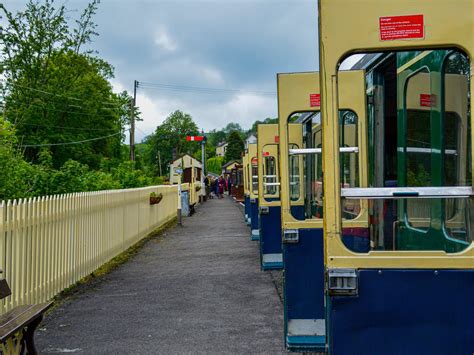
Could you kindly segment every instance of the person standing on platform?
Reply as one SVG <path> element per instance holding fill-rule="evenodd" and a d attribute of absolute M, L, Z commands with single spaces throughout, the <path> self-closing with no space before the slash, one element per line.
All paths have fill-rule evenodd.
<path fill-rule="evenodd" d="M 221 176 L 220 175 L 218 183 L 219 193 L 219 198 L 223 198 L 224 191 L 225 187 L 225 181 L 223 177 Z"/>

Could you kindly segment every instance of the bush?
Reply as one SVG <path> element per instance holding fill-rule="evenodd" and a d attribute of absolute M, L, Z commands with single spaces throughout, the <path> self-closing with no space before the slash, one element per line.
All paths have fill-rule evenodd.
<path fill-rule="evenodd" d="M 215 158 L 211 158 L 206 161 L 206 168 L 208 172 L 211 172 L 220 175 L 222 172 L 222 167 L 224 159 L 223 157 L 213 157 Z"/>

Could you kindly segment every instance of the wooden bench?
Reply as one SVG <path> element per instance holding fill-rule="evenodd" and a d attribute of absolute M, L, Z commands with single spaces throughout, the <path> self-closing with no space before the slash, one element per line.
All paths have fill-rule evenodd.
<path fill-rule="evenodd" d="M 18 306 L 0 317 L 0 353 L 11 354 L 37 354 L 34 342 L 34 333 L 37 327 L 42 321 L 44 312 L 53 304 L 51 302 L 42 304 Z M 11 295 L 11 291 L 6 279 L 0 280 L 0 299 L 3 299 Z"/>

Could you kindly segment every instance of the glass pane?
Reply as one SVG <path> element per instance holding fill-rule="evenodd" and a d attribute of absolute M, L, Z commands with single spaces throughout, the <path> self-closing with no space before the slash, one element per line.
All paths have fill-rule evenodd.
<path fill-rule="evenodd" d="M 470 77 L 470 64 L 466 55 L 459 50 L 439 49 L 440 50 L 375 53 L 368 54 L 358 61 L 354 61 L 354 68 L 365 70 L 368 115 L 367 119 L 368 163 L 366 167 L 370 186 L 383 189 L 370 191 L 375 198 L 362 200 L 362 205 L 367 204 L 369 209 L 369 227 L 365 229 L 358 228 L 352 229 L 343 228 L 344 243 L 352 250 L 361 252 L 365 249 L 384 250 L 441 250 L 452 253 L 464 250 L 473 242 L 473 197 L 445 198 L 436 197 L 436 193 L 453 191 L 452 186 L 472 186 L 472 164 L 469 81 Z M 354 163 L 348 155 L 354 153 L 340 153 L 341 187 L 352 188 L 358 184 L 350 174 Z M 393 188 L 406 195 L 401 199 L 382 199 L 384 188 Z M 436 188 L 433 195 L 426 197 L 414 197 L 426 187 Z M 347 219 L 348 205 L 352 200 L 342 199 L 342 217 Z M 346 141 L 347 130 L 345 126 L 340 131 L 340 140 L 347 146 L 352 144 Z M 345 120 L 340 116 L 340 126 L 344 125 Z"/>
<path fill-rule="evenodd" d="M 409 78 L 406 84 L 405 94 L 406 112 L 406 141 L 404 158 L 406 162 L 406 183 L 400 186 L 414 187 L 431 186 L 431 155 L 432 151 L 431 132 L 431 109 L 436 103 L 436 95 L 431 93 L 430 76 L 427 69 L 423 69 Z M 411 200 L 406 201 L 406 213 L 409 225 L 419 230 L 427 230 L 430 225 L 431 205 L 429 200 L 419 199 Z"/>
<path fill-rule="evenodd" d="M 465 212 L 447 223 L 443 231 L 441 227 L 427 229 L 425 233 L 411 234 L 407 233 L 407 226 L 403 217 L 398 214 L 398 205 L 405 202 L 401 200 L 388 199 L 376 200 L 365 200 L 369 207 L 370 219 L 370 228 L 343 228 L 343 241 L 346 247 L 355 252 L 366 252 L 373 250 L 443 250 L 449 253 L 459 252 L 466 249 L 474 239 L 474 225 L 473 200 L 469 198 L 458 198 L 458 205 Z M 373 214 L 378 208 L 377 204 L 382 204 L 384 213 L 377 217 Z M 412 227 L 420 228 L 424 226 L 423 220 L 413 223 Z M 440 199 L 425 199 L 432 204 Z"/>
<path fill-rule="evenodd" d="M 300 166 L 299 162 L 300 160 L 297 155 L 289 155 L 289 168 L 290 180 L 289 178 L 290 186 L 290 201 L 297 201 L 300 197 L 300 179 L 301 181 L 300 172 Z M 288 149 L 296 149 L 299 147 L 294 144 L 290 144 Z"/>
<path fill-rule="evenodd" d="M 253 194 L 258 195 L 258 172 L 257 157 L 253 157 L 251 161 L 252 166 L 251 164 L 252 190 Z"/>
<path fill-rule="evenodd" d="M 267 199 L 274 200 L 279 198 L 279 186 L 277 185 L 279 181 L 278 176 L 277 165 L 276 160 L 274 156 L 265 156 L 269 154 L 266 150 L 267 146 L 266 146 L 263 153 L 264 157 L 264 177 L 263 175 L 264 190 L 265 198 Z"/>
<path fill-rule="evenodd" d="M 470 112 L 468 104 L 468 90 L 470 78 L 469 62 L 466 56 L 459 52 L 453 52 L 445 59 L 443 76 L 444 86 L 444 133 L 444 184 L 448 186 L 467 186 L 472 185 L 471 157 Z M 447 233 L 453 238 L 460 240 L 466 240 L 465 232 L 459 226 L 470 221 L 470 206 L 468 202 L 456 199 L 444 200 L 444 226 Z"/>
<path fill-rule="evenodd" d="M 341 184 L 342 188 L 360 187 L 359 178 L 359 169 L 358 152 L 352 152 L 349 150 L 340 152 L 341 178 Z M 347 148 L 354 148 L 358 147 L 358 120 L 357 116 L 354 112 L 347 110 L 343 110 L 339 112 L 340 126 L 340 147 Z M 343 200 L 342 207 L 343 219 L 355 219 L 359 214 L 361 210 L 359 200 Z"/>

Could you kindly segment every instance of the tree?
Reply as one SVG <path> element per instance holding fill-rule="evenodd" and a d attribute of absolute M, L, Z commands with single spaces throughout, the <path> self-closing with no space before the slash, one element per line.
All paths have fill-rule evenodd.
<path fill-rule="evenodd" d="M 0 9 L 6 20 L 6 24 L 0 30 L 2 73 L 5 78 L 1 88 L 4 99 L 6 119 L 14 125 L 17 137 L 27 160 L 38 163 L 41 148 L 50 147 L 53 165 L 58 168 L 71 158 L 95 168 L 99 168 L 102 157 L 113 158 L 120 158 L 120 147 L 124 134 L 124 127 L 128 122 L 128 105 L 129 95 L 125 93 L 119 95 L 112 93 L 112 87 L 108 80 L 113 77 L 113 69 L 111 65 L 95 56 L 93 52 L 84 48 L 97 34 L 93 20 L 99 1 L 93 0 L 83 11 L 75 26 L 70 26 L 65 5 L 56 7 L 53 0 L 46 0 L 42 3 L 30 0 L 26 5 L 26 9 L 13 14 L 0 3 Z M 83 142 L 79 144 L 68 144 L 79 141 Z"/>
<path fill-rule="evenodd" d="M 150 149 L 147 150 L 146 162 L 151 166 L 155 166 L 155 173 L 158 173 L 159 169 L 157 160 L 158 152 L 160 152 L 162 167 L 162 171 L 166 171 L 166 168 L 173 158 L 173 151 L 177 157 L 186 154 L 193 155 L 196 151 L 200 149 L 200 142 L 190 142 L 186 141 L 186 135 L 199 135 L 199 130 L 196 124 L 190 115 L 177 110 L 170 114 L 161 125 L 157 127 L 155 133 L 147 138 L 145 143 L 150 145 Z"/>
<path fill-rule="evenodd" d="M 219 175 L 222 173 L 223 157 L 215 157 L 208 159 L 206 162 L 206 168 L 207 172 L 211 172 L 215 174 Z"/>
<path fill-rule="evenodd" d="M 240 160 L 241 158 L 242 153 L 244 150 L 244 142 L 240 135 L 238 131 L 232 131 L 229 135 L 227 148 L 224 159 L 227 163 L 228 162 L 232 160 Z"/>

